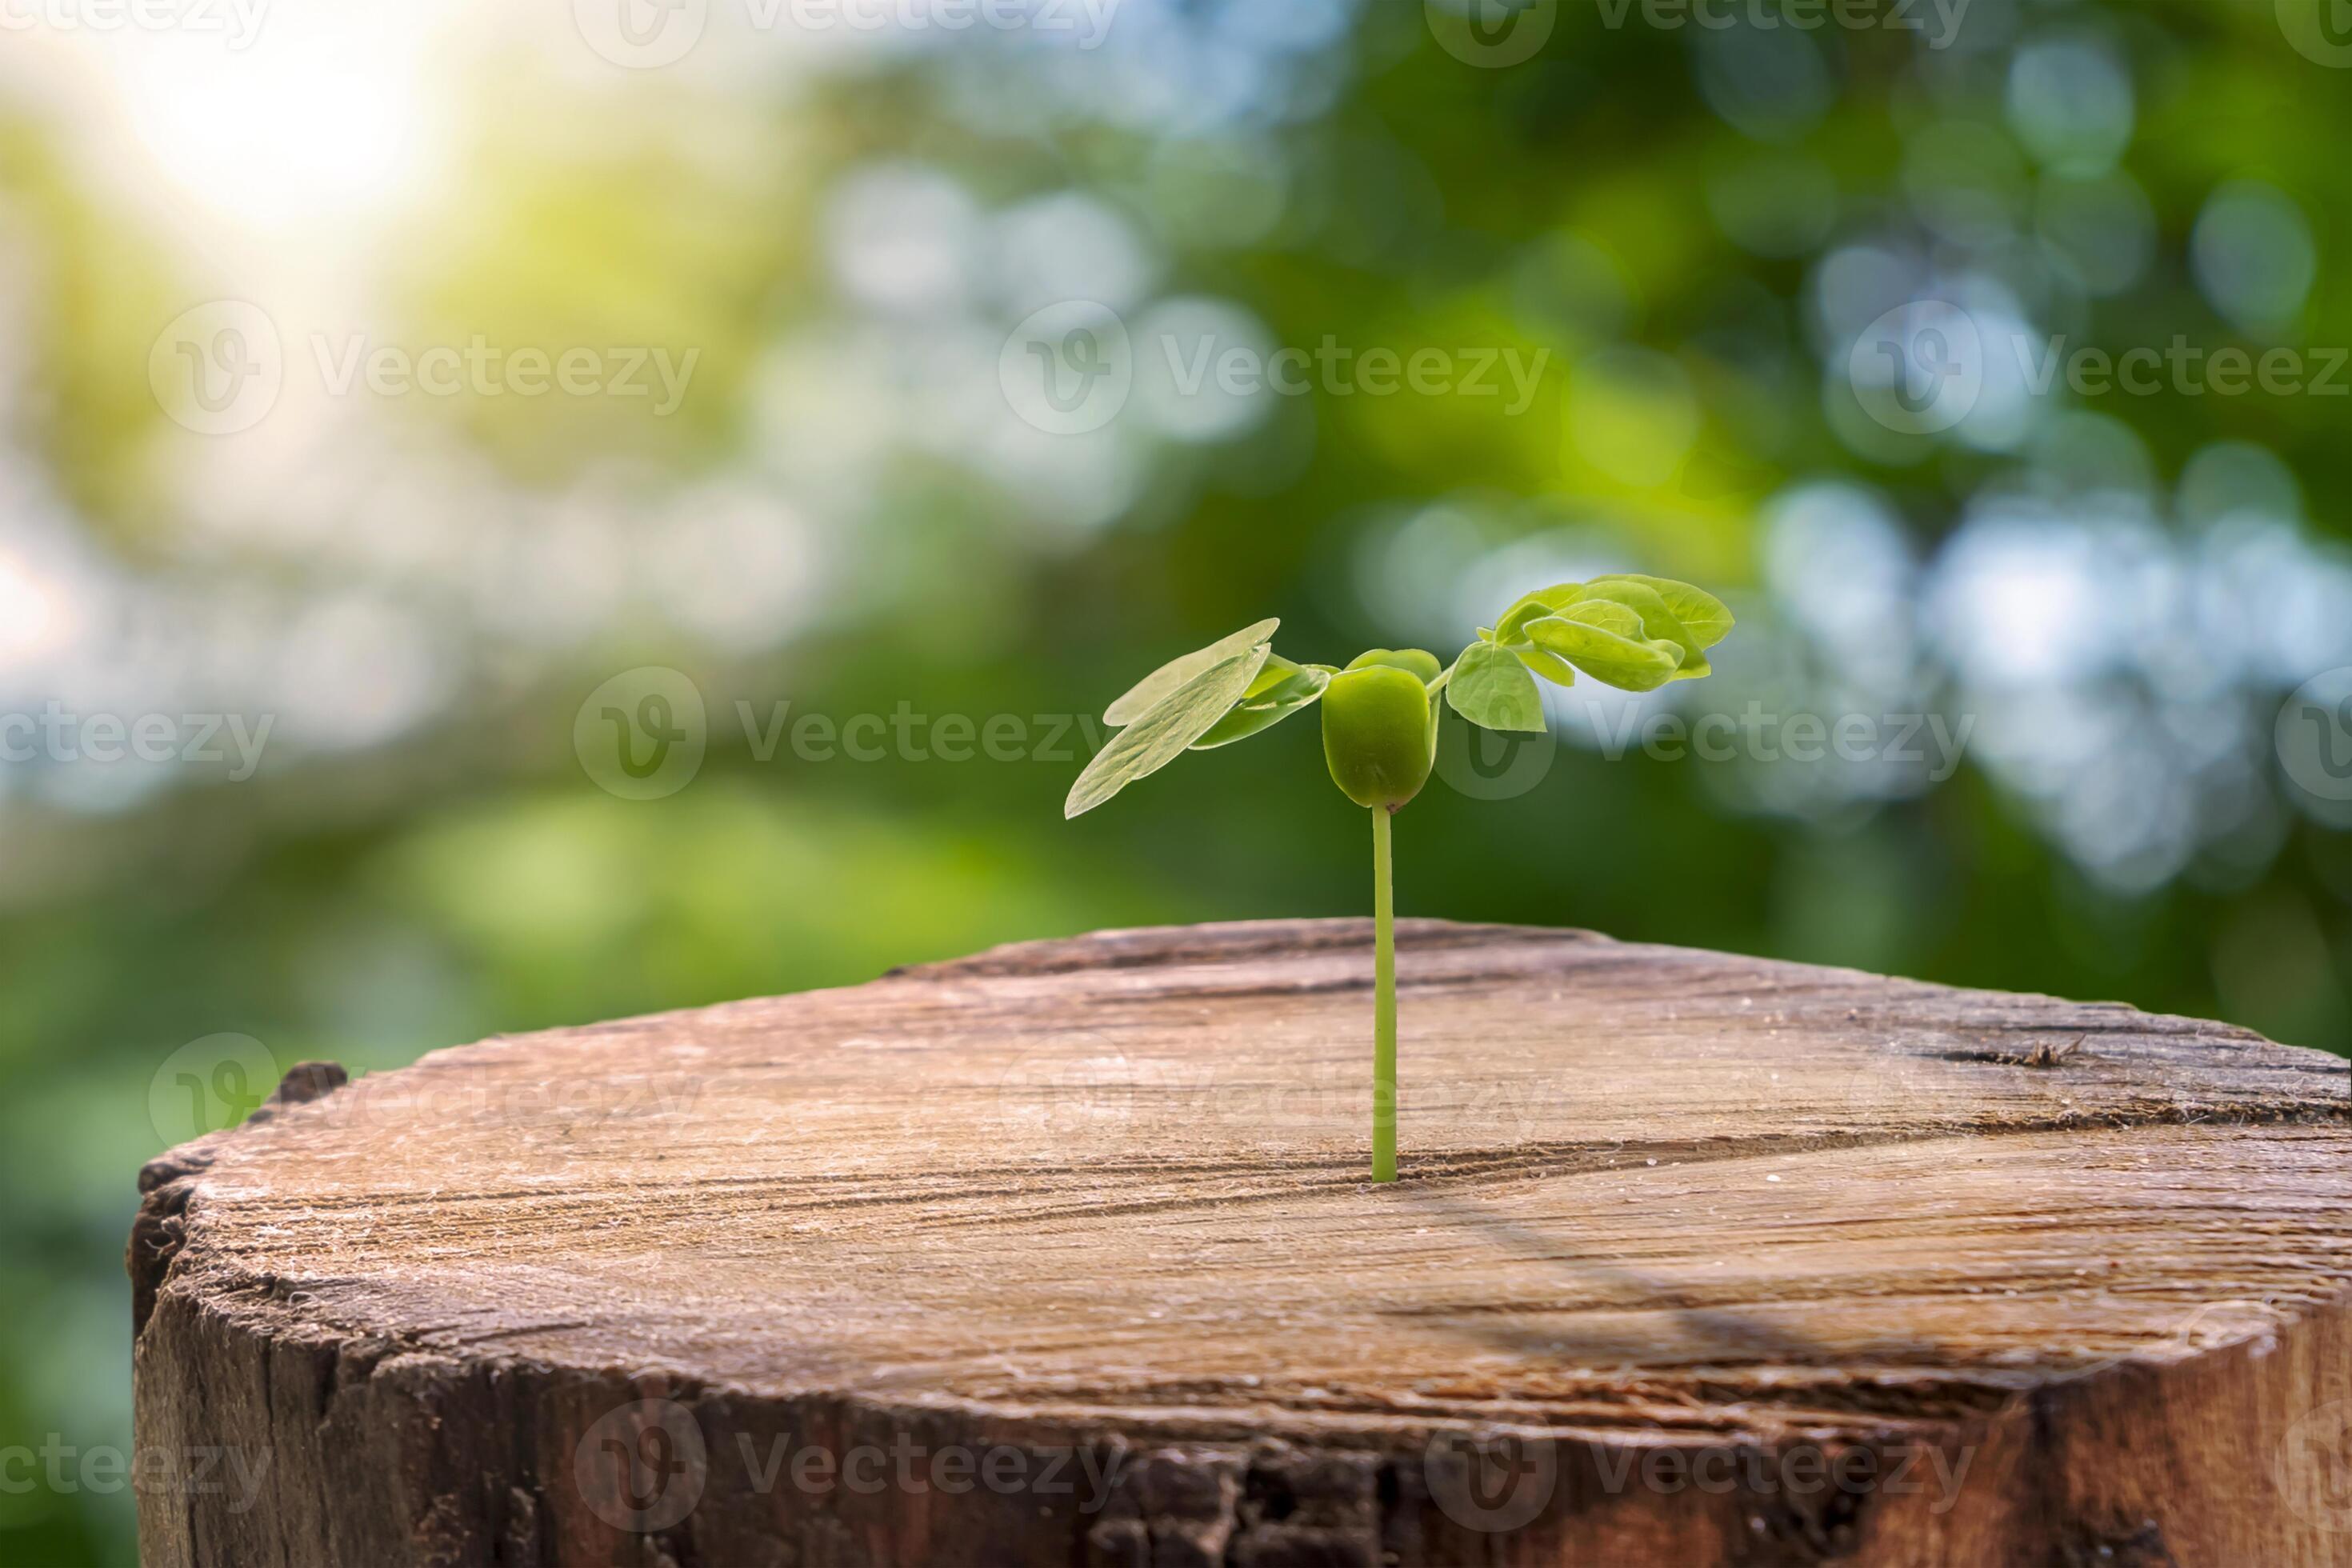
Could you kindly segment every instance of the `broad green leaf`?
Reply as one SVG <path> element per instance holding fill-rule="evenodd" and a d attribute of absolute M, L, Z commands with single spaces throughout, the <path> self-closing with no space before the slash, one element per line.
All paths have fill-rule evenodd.
<path fill-rule="evenodd" d="M 1636 692 L 1653 691 L 1671 680 L 1681 663 L 1681 649 L 1675 644 L 1624 636 L 1598 623 L 1615 619 L 1606 613 L 1613 609 L 1638 630 L 1638 616 L 1622 605 L 1598 602 L 1571 606 L 1569 615 L 1537 620 L 1527 626 L 1528 636 L 1540 647 L 1556 654 L 1604 684 Z"/>
<path fill-rule="evenodd" d="M 1573 688 L 1577 679 L 1574 668 L 1556 655 L 1543 648 L 1530 645 L 1514 650 L 1516 656 L 1526 668 L 1543 679 L 1563 688 Z"/>
<path fill-rule="evenodd" d="M 1590 584 L 1584 604 L 1604 601 L 1623 605 L 1638 614 L 1643 640 L 1671 642 L 1682 650 L 1681 662 L 1674 679 L 1701 679 L 1712 672 L 1706 655 L 1696 638 L 1674 614 L 1663 597 L 1648 584 L 1624 577 Z"/>
<path fill-rule="evenodd" d="M 1334 673 L 1328 667 L 1297 666 L 1276 656 L 1268 663 L 1242 700 L 1191 747 L 1196 751 L 1214 750 L 1255 736 L 1321 699 Z"/>
<path fill-rule="evenodd" d="M 1533 620 L 1555 614 L 1579 599 L 1582 595 L 1584 585 L 1580 584 L 1565 584 L 1530 593 L 1516 603 L 1496 624 L 1492 640 L 1507 645 L 1525 639 L 1525 626 Z"/>
<path fill-rule="evenodd" d="M 1219 662 L 1192 678 L 1110 740 L 1084 770 L 1066 800 L 1066 818 L 1074 818 L 1109 800 L 1127 785 L 1168 765 L 1217 724 L 1244 698 L 1272 654 L 1263 642 Z"/>
<path fill-rule="evenodd" d="M 1412 674 L 1427 685 L 1437 680 L 1445 668 L 1433 653 L 1419 649 L 1391 650 L 1375 648 L 1358 657 L 1348 668 L 1349 671 L 1378 667 L 1396 668 Z"/>
<path fill-rule="evenodd" d="M 1489 731 L 1543 733 L 1549 728 L 1536 679 L 1511 651 L 1482 642 L 1466 649 L 1454 667 L 1446 691 L 1447 702 L 1465 719 Z"/>
<path fill-rule="evenodd" d="M 1562 617 L 1597 627 L 1618 637 L 1635 641 L 1650 640 L 1645 637 L 1641 616 L 1631 606 L 1608 599 L 1591 599 L 1570 605 L 1559 613 Z"/>
<path fill-rule="evenodd" d="M 1685 626 L 1701 648 L 1710 648 L 1720 643 L 1737 625 L 1732 615 L 1720 599 L 1686 583 L 1640 574 L 1612 574 L 1598 582 L 1629 582 L 1646 586 L 1659 595 L 1670 611 Z"/>
<path fill-rule="evenodd" d="M 1108 724 L 1122 728 L 1138 721 L 1181 688 L 1213 667 L 1270 640 L 1281 623 L 1276 619 L 1267 619 L 1160 668 L 1111 704 L 1104 715 Z"/>

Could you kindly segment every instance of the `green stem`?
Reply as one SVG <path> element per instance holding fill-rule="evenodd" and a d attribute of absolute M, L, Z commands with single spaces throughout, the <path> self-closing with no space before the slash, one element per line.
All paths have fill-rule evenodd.
<path fill-rule="evenodd" d="M 1375 1036 L 1373 1132 L 1373 1180 L 1377 1183 L 1396 1183 L 1397 1035 L 1391 838 L 1391 813 L 1384 806 L 1373 807 L 1376 943 Z"/>

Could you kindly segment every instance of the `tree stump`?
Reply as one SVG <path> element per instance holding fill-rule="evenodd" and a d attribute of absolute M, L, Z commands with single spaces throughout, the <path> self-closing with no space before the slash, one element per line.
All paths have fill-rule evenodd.
<path fill-rule="evenodd" d="M 141 1487 L 144 1561 L 215 1568 L 422 1565 L 1210 1564 L 2340 1564 L 2352 1562 L 2352 1105 L 2344 1062 L 2220 1025 L 1545 931 L 1408 923 L 1402 931 L 1403 1183 L 1368 1184 L 1370 928 L 1341 921 L 1120 932 L 1010 948 L 848 988 L 493 1040 L 344 1086 L 332 1068 L 301 1068 L 261 1114 L 152 1163 L 132 1247 L 140 1448 L 183 1457 Z"/>

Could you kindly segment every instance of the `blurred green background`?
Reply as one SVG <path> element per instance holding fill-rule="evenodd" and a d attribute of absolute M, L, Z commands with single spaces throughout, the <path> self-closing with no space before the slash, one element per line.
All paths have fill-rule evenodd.
<path fill-rule="evenodd" d="M 1719 587 L 1743 617 L 1712 679 L 1648 699 L 1562 693 L 1557 749 L 1453 762 L 1397 830 L 1405 912 L 1549 924 L 2236 1020 L 2289 1042 L 2352 1050 L 2343 668 L 2352 663 L 2351 371 L 2296 390 L 2085 392 L 2034 375 L 2049 348 L 2294 350 L 2316 383 L 2352 336 L 2352 79 L 2316 0 L 1987 0 L 1824 8 L 1472 0 L 1043 0 L 995 8 L 581 0 L 568 9 L 296 0 L 101 30 L 59 2 L 0 38 L 0 715 L 69 717 L 0 766 L 0 1449 L 129 1448 L 129 1314 L 121 1258 L 142 1161 L 235 1112 L 259 1071 L 320 1057 L 373 1070 L 490 1034 L 865 979 L 893 964 L 1106 925 L 1366 912 L 1363 823 L 1324 779 L 1313 720 L 1180 767 L 1065 826 L 1084 731 L 1045 743 L 1161 660 L 1270 614 L 1291 658 L 1340 662 L 1370 645 L 1456 649 L 1525 587 L 1622 569 Z M 0 1466 L 0 1562 L 131 1563 L 131 1495 L 37 1455 Z M 669 669 L 703 701 L 700 767 L 656 799 L 615 768 L 603 707 L 637 713 Z M 1650 755 L 1629 725 L 1721 713 L 1787 742 L 1791 715 L 1867 720 L 1865 752 L 1796 762 L 1769 739 L 1711 758 Z M 1874 383 L 1874 324 L 1929 300 L 1979 342 L 1965 417 L 1914 419 L 1954 345 L 1906 342 L 1902 389 Z M 800 755 L 790 725 L 902 710 L 929 721 L 875 762 Z M 1330 344 L 1351 357 L 1297 395 L 1189 367 Z M 1016 760 L 936 756 L 941 716 L 1019 718 Z M 442 392 L 347 369 L 483 345 Z M 592 350 L 596 376 L 532 395 L 510 355 Z M 690 369 L 674 407 L 613 384 L 635 350 Z M 1360 356 L 1427 350 L 1445 384 L 1378 386 Z M 1040 396 L 1045 370 L 1124 395 L 1066 418 Z M 151 757 L 110 761 L 100 719 L 159 718 Z M 1078 340 L 1052 326 L 1077 300 L 1119 328 Z"/>

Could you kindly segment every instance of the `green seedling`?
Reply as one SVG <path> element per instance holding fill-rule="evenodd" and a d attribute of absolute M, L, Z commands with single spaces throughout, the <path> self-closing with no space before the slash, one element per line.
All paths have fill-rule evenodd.
<path fill-rule="evenodd" d="M 1642 693 L 1712 673 L 1706 653 L 1731 632 L 1734 618 L 1718 599 L 1689 584 L 1648 576 L 1614 575 L 1530 593 L 1513 605 L 1448 668 L 1424 650 L 1373 650 L 1345 667 L 1293 663 L 1272 651 L 1278 620 L 1265 620 L 1160 668 L 1109 706 L 1105 719 L 1118 731 L 1076 781 L 1066 804 L 1066 818 L 1076 818 L 1190 751 L 1214 750 L 1254 736 L 1320 701 L 1326 765 L 1339 791 L 1372 816 L 1374 854 L 1375 976 L 1373 1180 L 1396 1181 L 1397 1034 L 1391 850 L 1392 817 L 1422 792 L 1434 766 L 1441 718 L 1445 708 L 1474 725 L 1499 732 L 1541 734 L 1549 731 L 1538 680 L 1572 687 L 1580 672 L 1608 686 Z"/>

